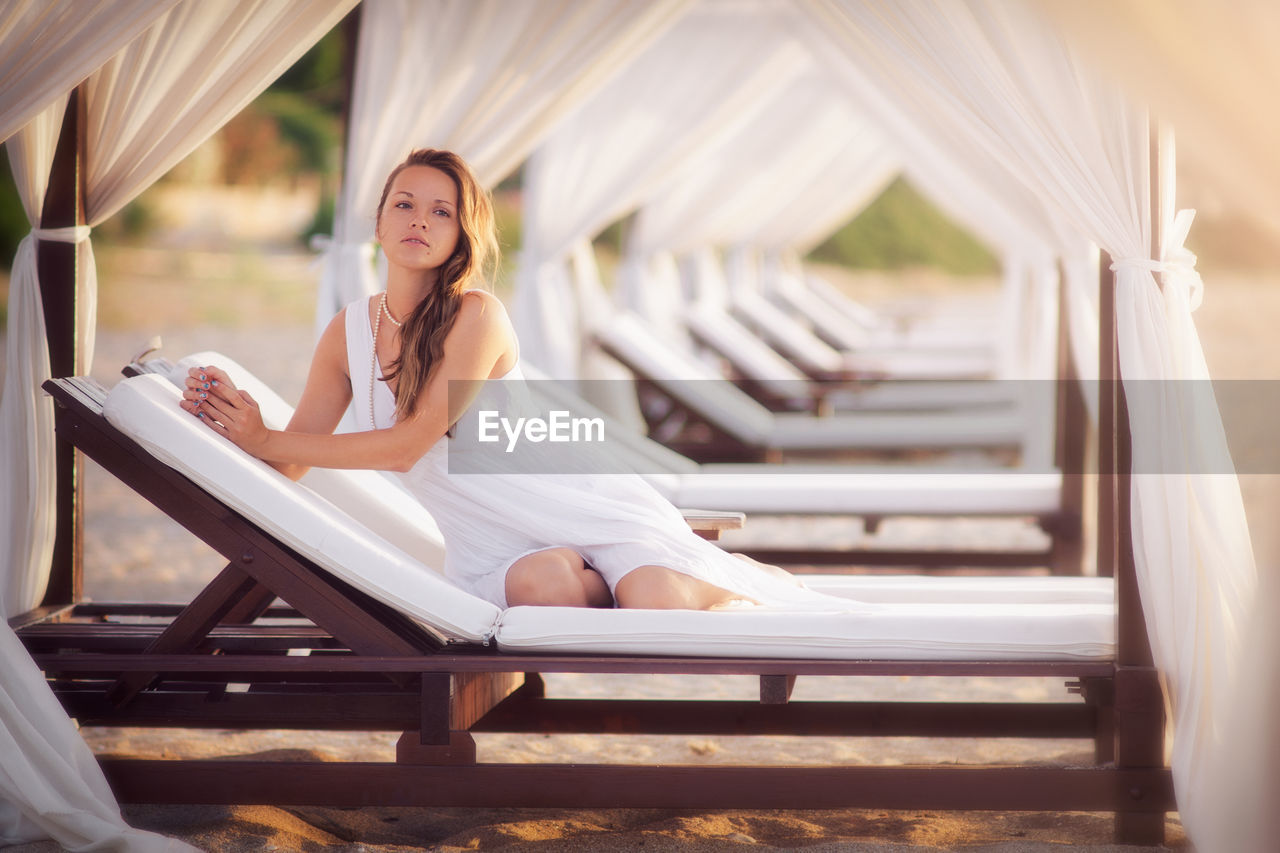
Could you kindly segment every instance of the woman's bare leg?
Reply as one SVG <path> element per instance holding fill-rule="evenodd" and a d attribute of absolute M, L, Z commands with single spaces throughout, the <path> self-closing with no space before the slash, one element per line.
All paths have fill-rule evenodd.
<path fill-rule="evenodd" d="M 668 568 L 650 565 L 637 568 L 620 578 L 614 590 L 618 607 L 642 609 L 682 609 L 705 610 L 719 609 L 733 603 L 744 601 L 755 604 L 744 597 L 702 580 Z"/>
<path fill-rule="evenodd" d="M 529 605 L 595 607 L 612 607 L 613 599 L 603 577 L 585 564 L 581 556 L 570 548 L 553 548 L 524 556 L 511 565 L 505 579 L 505 590 L 509 606 Z"/>

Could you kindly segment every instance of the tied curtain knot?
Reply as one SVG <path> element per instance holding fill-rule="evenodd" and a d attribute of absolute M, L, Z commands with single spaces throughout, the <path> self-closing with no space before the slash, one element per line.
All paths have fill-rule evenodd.
<path fill-rule="evenodd" d="M 375 253 L 375 242 L 368 240 L 347 242 L 333 236 L 324 234 L 313 234 L 309 240 L 309 248 L 319 254 L 310 267 L 313 269 L 324 264 L 329 256 L 342 252 L 353 253 L 362 261 L 371 263 Z"/>
<path fill-rule="evenodd" d="M 1163 259 L 1158 261 L 1146 258 L 1125 258 L 1114 261 L 1109 268 L 1113 271 L 1124 269 L 1139 269 L 1161 274 L 1163 286 L 1177 286 L 1183 288 L 1187 295 L 1190 310 L 1194 311 L 1200 306 L 1203 296 L 1203 284 L 1200 274 L 1195 270 L 1196 255 L 1185 247 L 1185 241 L 1195 215 L 1195 209 L 1183 209 L 1177 213 L 1164 243 Z"/>
<path fill-rule="evenodd" d="M 48 229 L 42 228 L 33 228 L 30 235 L 39 241 L 77 244 L 89 240 L 92 229 L 88 226 L 82 225 Z"/>

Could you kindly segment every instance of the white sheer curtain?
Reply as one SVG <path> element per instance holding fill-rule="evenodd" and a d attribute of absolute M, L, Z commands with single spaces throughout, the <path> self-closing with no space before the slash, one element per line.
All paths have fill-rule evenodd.
<path fill-rule="evenodd" d="M 85 81 L 86 220 L 96 225 L 132 199 L 242 108 L 346 13 L 356 1 L 246 0 L 221 4 L 186 0 L 157 19 L 148 30 Z M 139 849 L 190 849 L 184 845 L 133 832 L 124 827 L 94 761 L 27 657 L 6 653 L 0 671 L 0 718 L 9 737 L 0 770 L 10 782 L 0 793 L 9 805 L 4 814 L 20 838 L 37 828 L 72 849 L 110 842 Z M 16 259 L 12 284 L 3 450 L 22 462 L 6 470 L 33 472 L 34 480 L 21 495 L 21 507 L 7 492 L 3 517 L 11 534 L 5 538 L 4 605 L 6 617 L 37 605 L 47 582 L 52 523 L 52 406 L 38 386 L 50 374 L 31 238 L 27 238 Z M 28 212 L 40 210 L 64 101 L 52 106 L 10 143 L 10 154 Z M 91 359 L 96 281 L 86 227 L 50 232 L 36 229 L 38 239 L 78 242 L 81 251 L 77 300 L 83 361 L 76 369 L 87 370 Z M 17 647 L 17 639 L 4 627 L 0 641 Z"/>
<path fill-rule="evenodd" d="M 356 1 L 303 2 L 296 0 L 246 0 L 212 3 L 184 0 L 85 81 L 85 204 L 88 226 L 97 225 L 131 200 L 246 105 L 348 11 Z M 41 471 L 52 467 L 51 410 L 39 386 L 49 373 L 42 323 L 23 330 L 16 325 L 40 319 L 32 310 L 26 310 L 10 319 L 9 362 L 25 366 L 25 372 L 6 381 L 5 406 L 13 420 L 4 433 L 6 450 Z M 42 546 L 52 525 L 52 494 L 30 489 L 6 498 L 12 510 L 4 515 L 14 534 L 25 526 L 39 528 L 42 532 L 7 537 L 12 552 L 3 568 L 10 616 L 38 605 L 48 576 L 49 549 Z M 77 298 L 80 361 L 76 372 L 86 372 L 92 364 L 97 280 L 87 228 L 70 234 L 41 234 L 41 239 L 73 240 L 79 243 Z M 62 110 L 48 110 L 31 131 L 55 146 Z M 38 293 L 33 250 L 16 259 L 14 278 Z M 17 166 L 33 180 L 47 182 L 47 160 Z"/>
<path fill-rule="evenodd" d="M 1214 189 L 1223 193 L 1227 202 L 1248 208 L 1280 230 L 1280 158 L 1275 157 L 1275 140 L 1280 137 L 1280 113 L 1271 107 L 1280 78 L 1280 5 L 1270 0 L 1233 0 L 1229 5 L 1213 0 L 1180 0 L 1174 4 L 1157 0 L 1127 0 L 1121 4 L 1103 0 L 1038 0 L 1033 4 L 1048 16 L 1073 46 L 1095 66 L 1111 72 L 1129 90 L 1177 128 L 1180 149 L 1211 179 Z"/>
<path fill-rule="evenodd" d="M 0 5 L 0 143 L 33 120 L 55 99 L 67 93 L 179 0 L 4 0 Z"/>
<path fill-rule="evenodd" d="M 4 398 L 0 403 L 0 452 L 6 474 L 0 488 L 0 590 L 6 618 L 30 609 L 40 602 L 47 581 L 54 536 L 53 498 L 54 466 L 53 403 L 38 387 L 49 376 L 49 360 L 36 262 L 38 240 L 72 241 L 84 235 L 65 228 L 53 233 L 40 229 L 40 216 L 67 99 L 64 95 L 7 142 L 11 171 L 33 231 L 20 242 L 11 270 Z"/>
<path fill-rule="evenodd" d="M 755 102 L 788 85 L 804 68 L 805 56 L 797 44 L 779 38 L 780 23 L 777 5 L 763 2 L 712 2 L 699 5 L 625 69 L 619 76 L 565 120 L 530 159 L 525 173 L 523 235 L 516 290 L 515 318 L 524 354 L 550 376 L 568 379 L 578 376 L 582 330 L 575 306 L 580 299 L 573 292 L 567 254 L 578 240 L 591 237 L 646 198 L 647 188 L 689 158 L 739 129 Z"/>
<path fill-rule="evenodd" d="M 772 246 L 789 245 L 798 229 L 824 228 L 827 206 L 816 200 L 819 191 L 836 198 L 841 208 L 874 198 L 893 174 L 894 160 L 883 137 L 858 116 L 816 68 L 769 99 L 760 99 L 750 106 L 750 121 L 717 145 L 707 147 L 699 157 L 688 159 L 648 188 L 643 207 L 638 211 L 628 236 L 628 256 L 641 257 L 660 249 L 681 255 L 708 245 L 723 246 L 739 242 L 758 242 Z M 829 173 L 831 168 L 842 168 L 838 175 Z"/>
<path fill-rule="evenodd" d="M 363 6 L 342 192 L 336 211 L 333 241 L 326 247 L 316 320 L 321 329 L 345 303 L 378 289 L 371 263 L 375 208 L 387 173 L 414 147 L 449 148 L 467 159 L 485 185 L 492 185 L 514 169 L 567 111 L 592 93 L 684 13 L 690 0 L 605 0 L 590 3 L 568 0 L 511 3 L 506 0 L 376 0 Z"/>
<path fill-rule="evenodd" d="M 53 404 L 37 387 L 49 374 L 49 361 L 35 260 L 37 240 L 82 241 L 88 228 L 41 230 L 39 220 L 67 99 L 58 98 L 8 142 L 8 154 L 20 197 L 34 231 L 20 243 L 10 279 L 8 353 L 6 361 L 6 393 L 0 409 L 0 457 L 5 475 L 0 500 L 0 557 L 4 558 L 0 605 L 6 618 L 36 605 L 44 593 L 53 536 Z M 67 850 L 122 849 L 141 851 L 194 851 L 194 847 L 131 829 L 124 823 L 100 768 L 12 629 L 0 622 L 0 846 L 51 837 Z"/>
<path fill-rule="evenodd" d="M 1175 236 L 1167 234 L 1162 258 L 1150 259 L 1146 117 L 1089 76 L 1042 19 L 1018 4 L 943 2 L 924 5 L 815 0 L 821 32 L 841 46 L 847 59 L 881 75 L 889 89 L 923 126 L 944 127 L 958 150 L 1001 164 L 1116 259 L 1122 373 L 1128 381 L 1141 378 L 1177 380 L 1207 377 L 1190 313 L 1198 280 Z M 1201 402 L 1194 423 L 1177 417 L 1181 382 L 1165 382 L 1161 394 L 1135 396 L 1130 408 L 1136 449 L 1149 443 L 1168 455 L 1148 463 L 1167 474 L 1133 477 L 1134 541 L 1144 608 L 1156 661 L 1168 680 L 1174 719 L 1173 767 L 1183 821 L 1195 842 L 1206 851 L 1237 849 L 1219 833 L 1230 823 L 1235 792 L 1221 785 L 1213 766 L 1234 742 L 1258 733 L 1224 728 L 1236 696 L 1243 650 L 1241 639 L 1256 587 L 1255 569 L 1235 476 L 1184 475 L 1203 453 L 1220 460 L 1226 452 L 1216 409 Z"/>

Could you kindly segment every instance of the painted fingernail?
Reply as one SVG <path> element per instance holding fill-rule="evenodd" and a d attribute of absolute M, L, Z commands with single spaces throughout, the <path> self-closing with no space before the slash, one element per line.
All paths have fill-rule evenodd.
<path fill-rule="evenodd" d="M 211 387 L 209 383 L 206 383 L 202 386 L 206 389 L 208 389 Z"/>
<path fill-rule="evenodd" d="M 198 418 L 204 419 L 206 415 L 202 412 L 197 413 Z"/>
<path fill-rule="evenodd" d="M 200 381 L 204 381 L 206 380 L 206 376 L 204 374 L 200 374 L 198 378 L 199 378 Z"/>
<path fill-rule="evenodd" d="M 202 391 L 199 395 L 201 399 L 203 399 L 207 398 L 207 393 L 203 392 Z"/>
<path fill-rule="evenodd" d="M 214 386 L 218 385 L 218 381 L 217 380 L 213 380 L 212 383 Z"/>

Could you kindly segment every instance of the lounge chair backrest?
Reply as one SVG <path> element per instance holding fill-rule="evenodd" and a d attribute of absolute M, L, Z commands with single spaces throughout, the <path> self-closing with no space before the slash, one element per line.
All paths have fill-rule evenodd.
<path fill-rule="evenodd" d="M 778 396 L 805 396 L 808 376 L 765 344 L 761 339 L 720 308 L 696 302 L 684 314 L 685 321 L 692 332 L 715 350 L 725 355 L 741 373 Z"/>
<path fill-rule="evenodd" d="M 571 411 L 577 416 L 605 419 L 608 424 L 606 431 L 610 445 L 626 455 L 629 466 L 639 474 L 649 475 L 697 473 L 700 467 L 697 463 L 653 440 L 606 414 L 573 392 L 567 383 L 550 379 L 536 367 L 524 361 L 521 369 L 530 384 L 531 392 L 540 405 L 563 408 Z"/>
<path fill-rule="evenodd" d="M 759 329 L 763 337 L 776 343 L 785 354 L 813 369 L 828 371 L 838 371 L 845 366 L 842 355 L 788 315 L 780 311 L 757 292 L 747 291 L 734 294 L 733 311 L 746 319 L 748 324 Z"/>
<path fill-rule="evenodd" d="M 300 482 L 373 531 L 430 568 L 442 572 L 445 552 L 443 537 L 434 519 L 401 485 L 390 477 L 375 471 L 312 468 Z M 190 367 L 215 365 L 226 371 L 238 388 L 246 390 L 258 403 L 266 424 L 272 429 L 283 429 L 293 416 L 293 408 L 270 387 L 233 359 L 221 353 L 206 350 L 187 356 L 176 363 L 167 377 L 181 388 Z"/>
<path fill-rule="evenodd" d="M 104 413 L 109 422 L 159 459 L 314 563 L 357 589 L 447 635 L 479 642 L 490 637 L 501 611 L 496 606 L 460 590 L 431 569 L 358 522 L 306 486 L 294 482 L 213 432 L 179 407 L 180 393 L 170 381 L 153 373 L 122 380 L 107 395 Z"/>
<path fill-rule="evenodd" d="M 773 429 L 774 419 L 771 412 L 697 361 L 686 358 L 668 346 L 636 317 L 621 312 L 612 318 L 608 326 L 596 330 L 596 336 L 617 354 L 630 368 L 656 383 L 681 404 L 698 413 L 739 440 L 755 445 L 764 444 Z"/>

